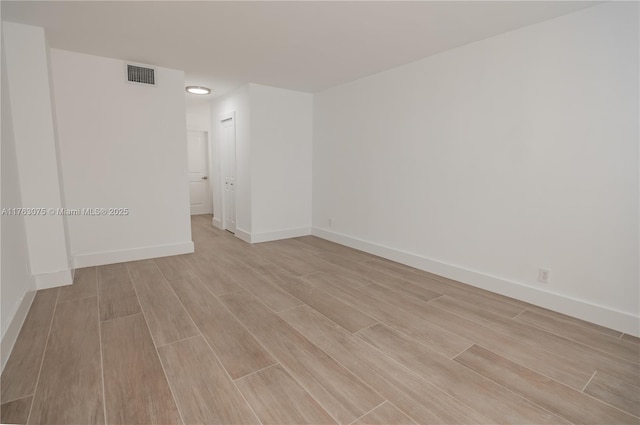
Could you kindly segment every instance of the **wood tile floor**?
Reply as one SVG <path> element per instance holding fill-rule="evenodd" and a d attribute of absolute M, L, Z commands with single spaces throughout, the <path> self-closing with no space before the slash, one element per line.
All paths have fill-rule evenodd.
<path fill-rule="evenodd" d="M 313 237 L 305 237 L 251 246 L 210 225 L 211 216 L 192 217 L 194 254 L 76 270 L 74 285 L 38 292 L 0 382 L 2 423 L 59 424 L 304 424 L 480 424 L 640 424 L 640 343 L 637 338 L 510 299 Z"/>

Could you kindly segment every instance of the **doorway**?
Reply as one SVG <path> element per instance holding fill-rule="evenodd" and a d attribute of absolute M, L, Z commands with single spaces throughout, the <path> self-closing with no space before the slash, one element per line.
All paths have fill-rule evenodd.
<path fill-rule="evenodd" d="M 209 177 L 209 162 L 208 133 L 203 131 L 187 131 L 188 168 L 189 193 L 190 197 L 190 215 L 208 214 L 212 214 L 213 210 L 212 193 Z"/>
<path fill-rule="evenodd" d="M 235 120 L 235 116 L 233 113 L 221 119 L 221 144 L 223 155 L 222 167 L 223 179 L 223 206 L 224 228 L 232 233 L 236 234 L 236 143 Z"/>

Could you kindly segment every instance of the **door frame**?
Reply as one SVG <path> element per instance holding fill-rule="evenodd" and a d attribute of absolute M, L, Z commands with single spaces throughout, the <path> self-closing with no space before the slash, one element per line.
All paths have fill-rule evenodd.
<path fill-rule="evenodd" d="M 227 222 L 226 209 L 226 195 L 224 183 L 224 178 L 227 156 L 226 154 L 228 147 L 223 141 L 223 128 L 222 123 L 227 120 L 231 119 L 233 123 L 233 133 L 235 141 L 234 145 L 236 151 L 234 156 L 236 164 L 234 164 L 236 169 L 235 172 L 236 177 L 235 180 L 234 198 L 235 207 L 234 209 L 235 213 L 236 233 L 237 231 L 237 192 L 238 188 L 237 157 L 237 131 L 236 114 L 234 110 L 221 115 L 218 120 L 219 130 L 220 165 L 219 174 L 219 185 L 218 189 L 222 196 L 220 197 L 221 205 L 221 218 L 220 229 L 227 230 L 226 222 Z"/>

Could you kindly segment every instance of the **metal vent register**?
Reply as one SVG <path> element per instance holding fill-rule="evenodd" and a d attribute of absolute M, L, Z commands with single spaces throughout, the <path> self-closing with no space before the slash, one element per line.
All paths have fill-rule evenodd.
<path fill-rule="evenodd" d="M 144 67 L 130 64 L 127 64 L 127 79 L 129 82 L 143 84 L 155 85 L 155 69 L 153 68 Z"/>

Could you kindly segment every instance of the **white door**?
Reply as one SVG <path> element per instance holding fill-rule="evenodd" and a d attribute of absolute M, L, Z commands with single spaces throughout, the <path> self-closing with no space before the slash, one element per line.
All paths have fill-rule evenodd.
<path fill-rule="evenodd" d="M 232 233 L 236 233 L 236 211 L 235 198 L 236 176 L 236 148 L 235 125 L 234 119 L 232 117 L 222 121 L 222 143 L 224 154 L 223 168 L 224 196 L 224 228 Z"/>
<path fill-rule="evenodd" d="M 188 131 L 187 136 L 188 162 L 188 171 L 191 215 L 212 213 L 212 193 L 209 182 L 208 148 L 207 133 L 198 131 Z"/>

